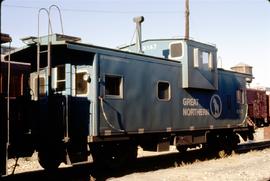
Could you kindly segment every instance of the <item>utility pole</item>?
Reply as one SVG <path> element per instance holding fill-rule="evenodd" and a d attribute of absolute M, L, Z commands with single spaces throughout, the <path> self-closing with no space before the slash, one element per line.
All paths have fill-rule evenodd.
<path fill-rule="evenodd" d="M 189 0 L 185 0 L 185 39 L 187 39 L 188 41 L 189 37 L 189 13 L 190 15 L 189 6 Z"/>

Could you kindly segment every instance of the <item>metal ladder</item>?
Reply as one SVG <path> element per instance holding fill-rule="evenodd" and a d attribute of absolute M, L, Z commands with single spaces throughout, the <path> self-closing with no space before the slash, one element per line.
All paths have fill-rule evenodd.
<path fill-rule="evenodd" d="M 54 6 L 58 10 L 60 19 L 62 34 L 64 34 L 63 28 L 62 17 L 60 9 L 57 5 L 51 5 L 49 8 L 49 10 L 45 8 L 40 8 L 38 12 L 38 27 L 37 46 L 37 100 L 39 100 L 40 90 L 40 57 L 42 53 L 47 53 L 47 60 L 48 78 L 48 95 L 50 95 L 51 91 L 51 46 L 52 42 L 51 41 L 51 37 L 53 33 L 51 21 L 51 10 Z M 45 11 L 48 17 L 48 24 L 47 45 L 47 49 L 41 51 L 41 43 L 42 45 L 40 34 L 40 15 L 42 11 Z"/>
<path fill-rule="evenodd" d="M 51 64 L 51 47 L 52 43 L 51 41 L 51 37 L 53 33 L 51 21 L 51 10 L 54 6 L 58 10 L 60 19 L 62 35 L 64 35 L 63 27 L 62 18 L 61 12 L 59 7 L 55 5 L 51 5 L 49 8 L 49 10 L 44 8 L 41 8 L 38 13 L 38 24 L 37 51 L 37 100 L 39 100 L 40 88 L 40 79 L 39 81 L 40 73 L 40 55 L 43 53 L 47 53 L 47 66 L 48 74 L 47 72 L 48 81 L 47 79 L 48 85 L 48 96 L 52 94 L 51 83 L 51 71 L 52 73 Z M 39 19 L 40 13 L 43 11 L 45 11 L 48 17 L 48 30 L 47 49 L 42 51 L 40 50 L 42 45 L 41 38 L 39 32 L 40 29 L 39 24 L 40 20 Z M 68 109 L 66 109 L 66 114 L 65 112 L 66 117 L 65 122 L 66 128 L 64 138 L 64 142 L 67 142 L 69 139 L 69 135 L 68 126 L 69 128 L 68 119 Z M 68 105 L 68 100 L 66 96 L 66 105 Z M 70 162 L 70 160 L 68 157 L 68 162 Z"/>

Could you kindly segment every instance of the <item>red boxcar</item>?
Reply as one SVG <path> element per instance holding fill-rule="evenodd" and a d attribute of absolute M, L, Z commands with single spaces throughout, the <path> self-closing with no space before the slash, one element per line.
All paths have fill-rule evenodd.
<path fill-rule="evenodd" d="M 27 76 L 29 74 L 30 70 L 30 64 L 26 63 L 15 62 L 11 61 L 10 64 L 10 98 L 13 99 L 14 99 L 19 96 L 23 95 L 27 88 L 28 81 Z M 7 87 L 8 71 L 7 73 L 8 67 L 8 62 L 6 61 L 1 61 L 0 68 L 1 68 L 0 75 L 0 94 L 2 94 L 5 96 L 7 96 Z"/>
<path fill-rule="evenodd" d="M 10 63 L 10 67 L 9 104 L 9 109 L 7 108 L 8 92 L 7 94 L 8 80 L 8 62 L 1 60 L 0 65 L 0 104 L 1 108 L 0 115 L 0 145 L 6 144 L 7 140 L 7 135 L 9 140 L 9 147 L 8 149 L 9 153 L 9 157 L 16 157 L 15 153 L 23 153 L 24 146 L 26 143 L 25 139 L 28 135 L 29 129 L 28 125 L 30 124 L 28 119 L 25 119 L 26 115 L 22 114 L 24 109 L 26 109 L 28 105 L 25 102 L 26 96 L 29 91 L 28 80 L 30 69 L 30 64 L 11 61 Z M 7 123 L 7 111 L 9 110 L 9 122 Z M 0 155 L 3 154 L 1 149 L 0 151 Z M 8 124 L 8 134 L 7 133 L 7 126 Z"/>
<path fill-rule="evenodd" d="M 268 106 L 267 98 L 266 91 L 264 90 L 251 89 L 247 89 L 247 95 L 248 111 L 248 115 L 254 123 L 258 126 L 263 126 L 267 124 L 268 124 L 268 118 L 269 104 Z"/>

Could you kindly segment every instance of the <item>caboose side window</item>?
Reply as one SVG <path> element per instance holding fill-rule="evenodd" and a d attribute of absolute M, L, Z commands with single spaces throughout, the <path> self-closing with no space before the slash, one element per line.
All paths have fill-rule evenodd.
<path fill-rule="evenodd" d="M 174 43 L 170 45 L 170 52 L 171 54 L 170 53 L 171 58 L 181 57 L 182 55 L 182 43 Z"/>
<path fill-rule="evenodd" d="M 170 100 L 171 96 L 170 88 L 170 84 L 167 82 L 160 82 L 162 81 L 158 82 L 158 86 L 157 95 L 159 100 L 162 100 L 166 101 Z"/>
<path fill-rule="evenodd" d="M 208 70 L 212 70 L 213 68 L 213 54 L 211 52 L 203 51 L 197 48 L 194 48 L 193 51 L 193 67 L 202 69 L 208 71 Z"/>
<path fill-rule="evenodd" d="M 240 104 L 245 104 L 245 91 L 243 90 L 237 90 L 236 93 L 237 103 Z"/>
<path fill-rule="evenodd" d="M 117 98 L 123 98 L 123 78 L 121 76 L 111 75 L 105 75 L 105 93 L 106 97 Z"/>
<path fill-rule="evenodd" d="M 193 51 L 193 66 L 194 68 L 198 68 L 200 66 L 200 62 L 201 54 L 200 56 L 201 53 L 199 49 L 198 48 L 194 48 Z"/>
<path fill-rule="evenodd" d="M 202 52 L 202 58 L 203 68 L 206 70 L 212 70 L 213 68 L 213 58 L 212 53 L 208 52 L 204 52 L 206 51 Z"/>
<path fill-rule="evenodd" d="M 65 89 L 65 65 L 61 65 L 57 66 L 57 91 L 64 91 Z"/>

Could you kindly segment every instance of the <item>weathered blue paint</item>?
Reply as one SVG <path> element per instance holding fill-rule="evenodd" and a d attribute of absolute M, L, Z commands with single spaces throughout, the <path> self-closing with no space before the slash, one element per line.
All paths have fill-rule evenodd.
<path fill-rule="evenodd" d="M 66 89 L 60 92 L 62 95 L 71 96 L 76 103 L 76 106 L 69 105 L 76 114 L 80 114 L 80 109 L 86 112 L 85 108 L 81 108 L 79 101 L 88 106 L 89 121 L 83 125 L 88 125 L 89 136 L 113 135 L 123 135 L 123 132 L 130 134 L 137 134 L 143 131 L 145 133 L 176 131 L 196 130 L 200 129 L 235 128 L 246 126 L 245 119 L 247 109 L 244 95 L 247 75 L 224 70 L 222 69 L 217 69 L 216 58 L 216 53 L 217 49 L 213 46 L 189 40 L 172 39 L 149 41 L 143 41 L 143 47 L 144 55 L 132 53 L 133 46 L 123 48 L 123 50 L 117 50 L 74 42 L 64 41 L 59 42 L 55 37 L 56 41 L 52 43 L 52 67 L 55 68 L 60 65 L 65 64 L 66 68 L 66 77 L 65 81 Z M 110 97 L 105 95 L 105 75 L 118 76 L 122 78 L 122 97 Z M 75 73 L 84 69 L 90 77 L 92 81 L 87 83 L 88 90 L 87 95 L 76 95 Z M 211 59 L 213 62 L 211 66 L 202 63 L 196 68 L 194 61 L 194 48 L 211 53 Z M 173 60 L 168 59 L 171 53 L 169 45 L 175 41 L 183 43 L 183 54 L 179 59 Z M 158 100 L 158 82 L 165 82 L 169 83 L 170 91 L 170 100 Z M 244 99 L 241 103 L 237 99 L 237 92 Z M 54 73 L 52 76 L 52 84 L 56 85 Z M 76 120 L 73 114 L 73 121 Z M 35 61 L 34 57 L 31 61 Z"/>
<path fill-rule="evenodd" d="M 216 61 L 213 61 L 213 70 L 209 71 L 207 67 L 200 62 L 200 68 L 194 68 L 194 57 L 193 55 L 196 48 L 202 51 L 211 53 L 213 60 L 216 60 L 217 56 L 216 55 L 217 50 L 215 46 L 190 40 L 187 41 L 182 39 L 154 39 L 152 40 L 146 40 L 142 42 L 143 51 L 145 55 L 149 55 L 169 59 L 172 52 L 169 46 L 174 43 L 181 43 L 183 47 L 182 56 L 176 59 L 176 60 L 181 62 L 183 66 L 182 73 L 182 88 L 197 88 L 206 89 L 217 90 L 218 83 L 217 72 L 217 66 Z M 135 52 L 134 44 L 128 46 L 120 48 L 121 50 L 131 52 Z"/>

